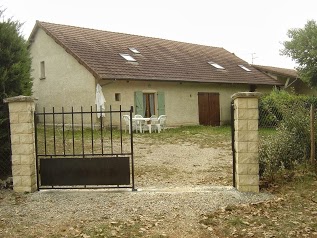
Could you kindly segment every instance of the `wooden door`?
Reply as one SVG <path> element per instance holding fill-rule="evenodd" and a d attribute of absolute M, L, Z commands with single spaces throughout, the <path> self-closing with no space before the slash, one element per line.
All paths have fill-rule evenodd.
<path fill-rule="evenodd" d="M 198 95 L 199 116 L 199 123 L 200 125 L 204 125 L 219 126 L 220 124 L 220 112 L 219 97 L 219 93 L 205 93 L 199 92 Z"/>

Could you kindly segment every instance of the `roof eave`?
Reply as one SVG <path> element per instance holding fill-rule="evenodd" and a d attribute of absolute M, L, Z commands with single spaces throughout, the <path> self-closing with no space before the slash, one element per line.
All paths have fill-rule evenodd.
<path fill-rule="evenodd" d="M 283 72 L 273 69 L 277 67 L 264 66 L 258 65 L 252 65 L 253 67 L 262 72 L 267 72 L 273 74 L 277 75 L 275 76 L 287 77 L 297 79 L 299 78 L 298 74 L 296 75 Z M 288 68 L 285 70 L 293 70 Z M 279 68 L 282 69 L 284 68 Z"/>
<path fill-rule="evenodd" d="M 173 78 L 169 79 L 167 78 L 163 78 L 151 77 L 153 78 L 145 77 L 140 77 L 122 76 L 108 75 L 110 76 L 105 76 L 100 79 L 105 80 L 121 80 L 142 81 L 149 81 L 170 82 L 177 82 L 198 83 L 215 83 L 236 84 L 244 84 L 251 85 L 249 84 L 262 85 L 278 86 L 282 86 L 285 84 L 283 83 L 278 81 L 274 82 L 270 82 L 242 81 L 237 81 L 233 82 L 229 80 L 212 80 L 190 79 L 184 80 L 186 79 L 178 78 Z"/>

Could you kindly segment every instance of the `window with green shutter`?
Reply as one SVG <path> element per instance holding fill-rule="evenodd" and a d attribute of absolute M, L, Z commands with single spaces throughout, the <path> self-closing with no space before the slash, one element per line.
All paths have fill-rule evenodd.
<path fill-rule="evenodd" d="M 165 115 L 165 96 L 164 92 L 159 92 L 157 93 L 158 101 L 158 116 L 163 115 Z"/>
<path fill-rule="evenodd" d="M 143 103 L 143 95 L 142 91 L 136 91 L 134 94 L 134 101 L 135 107 L 134 105 L 135 109 L 135 114 L 139 114 L 143 116 L 144 116 Z"/>
<path fill-rule="evenodd" d="M 134 103 L 135 111 L 134 109 L 135 114 L 137 114 L 141 115 L 145 117 L 149 117 L 155 114 L 155 102 L 154 93 L 144 93 L 141 91 L 136 91 L 134 94 Z M 165 115 L 165 96 L 164 92 L 157 92 L 157 116 L 164 115 Z"/>

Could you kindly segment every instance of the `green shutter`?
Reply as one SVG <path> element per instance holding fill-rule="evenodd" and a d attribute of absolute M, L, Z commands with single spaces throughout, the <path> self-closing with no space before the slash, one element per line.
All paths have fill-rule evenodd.
<path fill-rule="evenodd" d="M 165 96 L 164 92 L 159 92 L 157 93 L 158 99 L 158 116 L 163 115 L 165 115 Z"/>
<path fill-rule="evenodd" d="M 134 102 L 135 108 L 134 110 L 135 114 L 139 114 L 143 116 L 144 112 L 143 114 L 143 93 L 140 91 L 136 91 L 134 94 Z"/>

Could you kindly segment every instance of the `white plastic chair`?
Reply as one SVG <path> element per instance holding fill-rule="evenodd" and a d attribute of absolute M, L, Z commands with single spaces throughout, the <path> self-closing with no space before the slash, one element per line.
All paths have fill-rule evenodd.
<path fill-rule="evenodd" d="M 125 129 L 125 134 L 128 128 L 129 132 L 130 134 L 130 116 L 128 115 L 123 115 L 122 117 L 125 123 L 125 127 L 124 125 Z"/>
<path fill-rule="evenodd" d="M 138 121 L 135 121 L 135 129 L 137 133 L 138 131 L 138 130 L 142 133 L 143 133 L 144 121 L 140 120 L 136 120 Z M 136 118 L 143 118 L 143 116 L 138 114 L 137 114 L 133 117 Z"/>
<path fill-rule="evenodd" d="M 158 131 L 157 128 L 157 126 L 156 126 L 159 122 L 157 116 L 155 115 L 153 115 L 149 118 L 151 118 L 151 124 L 150 122 L 151 130 L 154 131 Z"/>
<path fill-rule="evenodd" d="M 157 120 L 157 122 L 158 123 L 154 124 L 154 130 L 157 130 L 159 134 L 162 131 L 160 130 L 165 130 L 165 126 L 167 117 L 166 115 L 160 115 Z"/>
<path fill-rule="evenodd" d="M 153 115 L 150 117 L 151 119 L 152 120 L 158 119 L 156 115 Z"/>

